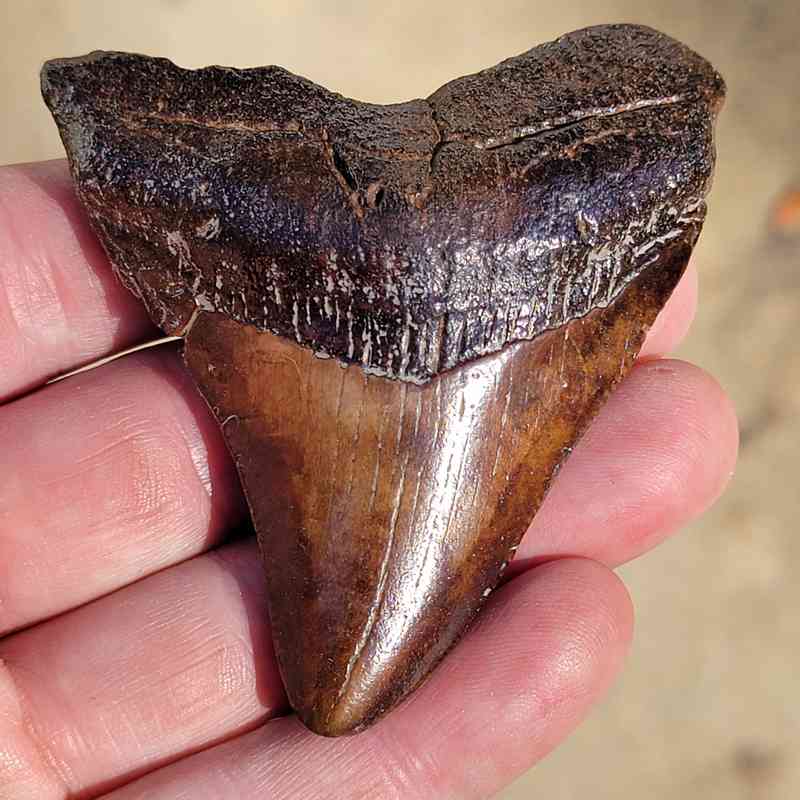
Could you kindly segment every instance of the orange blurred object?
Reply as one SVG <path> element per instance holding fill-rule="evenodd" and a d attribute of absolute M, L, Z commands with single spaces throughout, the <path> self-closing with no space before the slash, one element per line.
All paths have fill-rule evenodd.
<path fill-rule="evenodd" d="M 772 227 L 779 232 L 786 234 L 796 234 L 800 233 L 800 188 L 795 187 L 786 191 L 779 197 L 777 202 L 774 207 L 772 215 Z"/>

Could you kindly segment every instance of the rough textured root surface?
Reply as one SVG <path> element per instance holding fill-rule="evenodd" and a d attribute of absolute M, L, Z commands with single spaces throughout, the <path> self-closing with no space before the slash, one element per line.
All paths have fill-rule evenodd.
<path fill-rule="evenodd" d="M 42 72 L 43 93 L 59 125 L 81 198 L 121 278 L 145 301 L 155 321 L 169 333 L 179 331 L 195 308 L 214 311 L 381 375 L 423 383 L 443 371 L 567 323 L 609 303 L 671 242 L 696 237 L 706 211 L 703 201 L 713 167 L 712 125 L 725 86 L 707 61 L 671 38 L 639 26 L 604 26 L 575 32 L 476 74 L 450 82 L 428 98 L 384 107 L 346 99 L 280 68 L 183 70 L 163 59 L 109 52 L 49 62 Z"/>

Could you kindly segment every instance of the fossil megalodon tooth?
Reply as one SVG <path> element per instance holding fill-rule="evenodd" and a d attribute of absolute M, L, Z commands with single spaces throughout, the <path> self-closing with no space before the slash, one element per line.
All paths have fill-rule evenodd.
<path fill-rule="evenodd" d="M 243 483 L 268 572 L 270 614 L 277 657 L 291 703 L 308 727 L 328 736 L 360 730 L 381 716 L 420 683 L 466 628 L 509 561 L 560 463 L 637 354 L 645 333 L 681 276 L 701 227 L 713 165 L 712 125 L 724 93 L 723 81 L 707 62 L 678 42 L 648 28 L 620 25 L 582 30 L 442 87 L 426 100 L 383 106 L 352 101 L 279 68 L 182 70 L 165 59 L 104 52 L 45 64 L 42 91 L 61 131 L 79 196 L 119 276 L 144 302 L 154 320 L 168 333 L 186 333 L 185 361 L 220 422 Z"/>

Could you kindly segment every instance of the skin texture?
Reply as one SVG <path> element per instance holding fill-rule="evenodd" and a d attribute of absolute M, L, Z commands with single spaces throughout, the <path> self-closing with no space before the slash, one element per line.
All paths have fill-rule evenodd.
<path fill-rule="evenodd" d="M 78 207 L 64 161 L 0 169 L 0 337 L 5 343 L 0 423 L 0 660 L 0 793 L 17 799 L 114 798 L 298 798 L 429 797 L 488 798 L 539 759 L 578 723 L 618 670 L 630 635 L 631 603 L 609 568 L 640 555 L 706 508 L 722 490 L 735 461 L 736 426 L 731 404 L 711 377 L 686 363 L 659 357 L 678 345 L 694 312 L 696 277 L 691 266 L 648 336 L 640 359 L 606 404 L 565 465 L 519 549 L 514 578 L 490 597 L 479 622 L 423 688 L 384 723 L 357 737 L 331 740 L 311 735 L 288 712 L 271 648 L 264 584 L 253 538 L 231 544 L 231 522 L 244 512 L 235 473 L 218 428 L 172 351 L 142 354 L 43 389 L 44 378 L 149 337 L 139 302 L 118 287 Z M 176 453 L 167 486 L 156 480 L 167 452 Z M 47 321 L 60 320 L 65 336 L 46 336 Z M 600 489 L 613 481 L 614 495 Z"/>
<path fill-rule="evenodd" d="M 159 58 L 105 53 L 47 63 L 42 72 L 42 91 L 62 134 L 80 199 L 123 281 L 144 301 L 153 320 L 168 333 L 186 333 L 185 361 L 219 421 L 243 484 L 267 568 L 275 650 L 290 702 L 311 730 L 330 736 L 361 731 L 408 696 L 463 633 L 504 572 L 554 475 L 606 397 L 631 366 L 647 330 L 682 275 L 702 224 L 713 164 L 712 125 L 725 89 L 721 78 L 701 57 L 660 33 L 632 25 L 582 30 L 444 87 L 427 99 L 383 108 L 347 100 L 278 68 L 184 71 Z M 359 363 L 345 374 L 337 362 Z"/>

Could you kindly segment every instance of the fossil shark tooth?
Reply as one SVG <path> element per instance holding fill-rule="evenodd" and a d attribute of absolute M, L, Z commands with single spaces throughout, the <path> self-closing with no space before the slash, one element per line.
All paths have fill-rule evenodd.
<path fill-rule="evenodd" d="M 327 736 L 359 731 L 411 693 L 457 640 L 497 583 L 558 468 L 608 394 L 632 365 L 646 331 L 676 285 L 701 229 L 714 162 L 713 123 L 725 92 L 722 80 L 706 61 L 683 45 L 649 28 L 621 25 L 584 29 L 446 85 L 425 100 L 382 106 L 352 101 L 279 68 L 184 70 L 163 59 L 111 52 L 51 61 L 42 70 L 42 91 L 61 132 L 80 199 L 118 274 L 168 335 L 185 334 L 185 362 L 222 427 L 246 494 L 264 558 L 276 654 L 290 702 L 308 727 Z"/>

